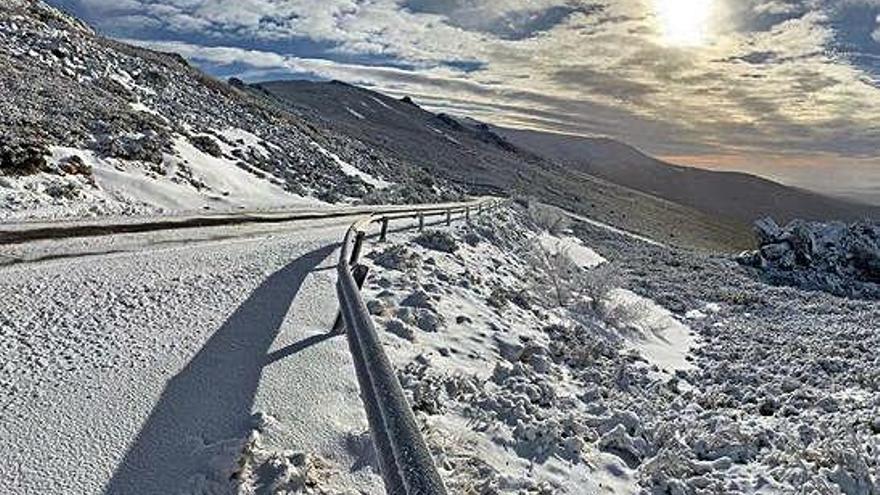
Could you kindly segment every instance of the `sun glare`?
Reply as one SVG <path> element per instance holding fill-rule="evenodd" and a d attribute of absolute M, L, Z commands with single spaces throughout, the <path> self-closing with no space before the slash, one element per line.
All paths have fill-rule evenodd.
<path fill-rule="evenodd" d="M 686 46 L 697 46 L 705 44 L 708 36 L 710 20 L 714 5 L 714 0 L 654 0 L 656 14 L 665 40 L 669 45 Z"/>

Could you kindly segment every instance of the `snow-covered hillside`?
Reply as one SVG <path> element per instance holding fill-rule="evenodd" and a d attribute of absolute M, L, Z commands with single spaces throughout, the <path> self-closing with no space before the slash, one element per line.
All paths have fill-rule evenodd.
<path fill-rule="evenodd" d="M 385 332 L 387 346 L 452 493 L 567 494 L 602 493 L 664 494 L 771 493 L 876 494 L 880 488 L 880 397 L 875 348 L 879 338 L 870 322 L 880 318 L 880 308 L 873 304 L 762 284 L 730 259 L 712 258 L 637 240 L 594 224 L 576 223 L 569 234 L 544 232 L 524 210 L 513 208 L 455 229 L 451 236 L 436 231 L 414 238 L 401 235 L 369 256 L 373 267 L 368 306 Z"/>
<path fill-rule="evenodd" d="M 544 232 L 520 210 L 503 210 L 452 232 L 432 231 L 415 238 L 404 233 L 369 256 L 374 273 L 367 290 L 368 306 L 385 333 L 387 345 L 437 458 L 453 493 L 636 493 L 635 473 L 627 466 L 633 439 L 617 425 L 641 430 L 637 416 L 590 402 L 606 395 L 603 384 L 582 375 L 584 366 L 596 360 L 591 374 L 614 382 L 617 373 L 612 358 L 623 360 L 628 351 L 643 357 L 633 373 L 659 382 L 674 379 L 676 369 L 690 368 L 684 357 L 697 342 L 685 325 L 652 301 L 602 280 L 579 276 L 595 271 L 612 280 L 604 259 L 574 237 Z M 562 277 L 564 305 L 559 304 L 558 293 L 547 286 L 556 277 Z M 577 283 L 593 283 L 591 292 Z M 534 259 L 545 256 L 548 264 Z"/>
<path fill-rule="evenodd" d="M 152 213 L 188 210 L 229 210 L 292 206 L 305 203 L 395 200 L 421 201 L 457 197 L 456 190 L 438 179 L 426 187 L 422 168 L 383 154 L 352 138 L 321 129 L 256 97 L 202 74 L 176 55 L 153 52 L 102 38 L 85 25 L 38 0 L 5 2 L 0 7 L 0 180 L 0 219 L 52 218 L 91 215 Z"/>

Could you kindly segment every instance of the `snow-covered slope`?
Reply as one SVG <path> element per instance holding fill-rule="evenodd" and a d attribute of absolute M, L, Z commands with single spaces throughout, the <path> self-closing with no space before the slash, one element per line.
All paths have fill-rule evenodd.
<path fill-rule="evenodd" d="M 459 196 L 441 178 L 425 186 L 422 168 L 382 153 L 356 139 L 316 127 L 298 117 L 193 69 L 180 56 L 155 52 L 100 37 L 77 20 L 39 1 L 3 2 L 0 6 L 0 193 L 0 219 L 146 213 L 201 209 L 220 210 L 288 206 L 305 203 L 371 201 L 404 197 L 411 202 Z"/>
<path fill-rule="evenodd" d="M 276 81 L 242 86 L 254 95 L 311 121 L 318 127 L 332 130 L 369 144 L 374 149 L 424 166 L 431 176 L 428 180 L 443 178 L 459 183 L 474 192 L 501 191 L 511 195 L 529 195 L 608 224 L 673 244 L 729 249 L 733 246 L 744 249 L 752 244 L 747 225 L 703 213 L 670 201 L 598 178 L 582 171 L 556 162 L 552 156 L 542 156 L 512 142 L 487 124 L 428 111 L 409 98 L 395 98 L 344 82 Z"/>
<path fill-rule="evenodd" d="M 397 364 L 401 381 L 408 392 L 451 493 L 539 494 L 638 493 L 637 475 L 627 464 L 628 456 L 615 450 L 611 433 L 620 424 L 642 427 L 626 413 L 598 407 L 588 398 L 604 392 L 575 362 L 590 352 L 608 353 L 608 359 L 631 351 L 641 356 L 640 373 L 651 374 L 657 382 L 672 379 L 677 371 L 692 367 L 684 359 L 697 344 L 683 319 L 675 318 L 652 301 L 610 284 L 607 292 L 593 292 L 599 300 L 592 304 L 580 287 L 571 286 L 565 307 L 551 302 L 544 277 L 535 274 L 548 267 L 534 262 L 533 253 L 561 260 L 575 272 L 599 270 L 607 261 L 575 237 L 543 231 L 519 209 L 495 211 L 469 225 L 460 225 L 447 233 L 431 230 L 420 236 L 404 233 L 392 236 L 390 245 L 378 246 L 368 257 L 373 272 L 366 291 L 369 308 L 380 327 L 392 360 Z M 613 380 L 613 371 L 597 361 L 592 372 Z M 596 349 L 582 348 L 590 340 Z"/>
<path fill-rule="evenodd" d="M 539 494 L 794 494 L 872 495 L 880 491 L 880 429 L 876 347 L 879 337 L 872 324 L 880 315 L 877 304 L 762 284 L 729 258 L 713 257 L 639 241 L 595 224 L 575 223 L 572 232 L 555 234 L 539 231 L 521 211 L 507 210 L 475 222 L 474 228 L 460 227 L 449 238 L 434 232 L 415 238 L 400 236 L 371 256 L 374 267 L 367 304 L 384 333 L 385 342 L 452 493 Z M 555 283 L 560 281 L 566 305 L 558 305 Z"/>

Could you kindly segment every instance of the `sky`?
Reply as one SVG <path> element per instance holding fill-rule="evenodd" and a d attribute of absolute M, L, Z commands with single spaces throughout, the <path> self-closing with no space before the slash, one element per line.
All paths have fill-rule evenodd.
<path fill-rule="evenodd" d="M 397 96 L 409 95 L 425 107 L 504 125 L 590 136 L 609 136 L 676 163 L 722 170 L 743 170 L 799 186 L 880 203 L 880 0 L 93 0 L 52 0 L 48 1 L 85 19 L 103 34 L 156 49 L 178 52 L 216 77 L 237 77 L 250 81 L 303 78 L 344 80 Z"/>

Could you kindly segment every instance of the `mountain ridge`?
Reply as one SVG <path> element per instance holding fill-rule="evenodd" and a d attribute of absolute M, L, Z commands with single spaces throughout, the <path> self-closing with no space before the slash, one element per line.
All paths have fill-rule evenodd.
<path fill-rule="evenodd" d="M 690 219 L 698 230 L 706 229 L 729 245 L 746 246 L 742 241 L 731 243 L 730 235 L 749 237 L 750 223 L 768 214 L 783 222 L 794 218 L 858 220 L 864 216 L 876 215 L 880 208 L 844 201 L 739 172 L 716 172 L 669 164 L 648 156 L 632 146 L 609 138 L 587 138 L 498 127 L 471 119 L 422 109 L 409 98 L 394 98 L 369 89 L 346 83 L 287 80 L 252 83 L 249 87 L 293 111 L 310 116 L 341 133 L 349 135 L 408 160 L 436 162 L 432 172 L 462 183 L 478 181 L 489 190 L 500 189 L 539 197 L 550 202 L 622 227 L 669 241 L 680 236 L 693 240 L 693 236 L 674 225 L 668 218 Z M 640 206 L 652 211 L 646 217 L 668 228 L 669 233 L 633 220 L 630 216 L 639 214 Z M 565 154 L 565 140 L 573 142 L 577 157 Z"/>
<path fill-rule="evenodd" d="M 880 217 L 880 207 L 828 196 L 802 188 L 786 185 L 749 173 L 733 171 L 716 171 L 673 164 L 653 157 L 628 144 L 606 137 L 595 138 L 497 127 L 497 131 L 515 144 L 602 178 L 714 214 L 731 216 L 742 221 L 751 221 L 764 216 L 773 216 L 782 221 L 800 218 L 811 220 L 858 220 L 869 216 Z"/>
<path fill-rule="evenodd" d="M 409 98 L 395 98 L 364 88 L 348 84 L 299 80 L 255 82 L 246 87 L 290 111 L 339 133 L 350 136 L 386 153 L 426 168 L 432 175 L 444 177 L 473 191 L 482 192 L 502 191 L 515 195 L 533 196 L 541 200 L 662 241 L 715 249 L 733 250 L 752 246 L 751 230 L 742 222 L 712 218 L 698 211 L 611 182 L 576 170 L 567 170 L 556 163 L 511 142 L 487 124 L 431 112 L 420 107 Z"/>
<path fill-rule="evenodd" d="M 433 113 L 423 110 L 432 115 L 426 123 L 436 120 L 437 127 L 445 126 L 453 132 L 479 132 L 483 142 L 497 145 L 505 151 L 525 153 L 530 161 L 545 159 L 565 165 L 573 170 L 707 213 L 749 223 L 763 216 L 773 216 L 781 221 L 803 218 L 813 220 L 856 220 L 880 214 L 880 207 L 828 196 L 810 190 L 782 184 L 753 174 L 731 171 L 716 171 L 672 164 L 653 157 L 628 144 L 609 137 L 584 137 L 546 132 L 501 127 L 443 113 Z M 297 88 L 295 99 L 303 100 L 304 93 L 321 94 L 322 83 L 375 97 L 380 94 L 369 89 L 338 81 L 326 83 L 310 81 L 270 81 L 254 84 L 256 88 L 269 89 L 284 86 Z M 320 108 L 328 113 L 323 119 L 351 120 L 341 113 L 338 106 L 325 104 Z M 319 115 L 316 105 L 298 101 L 298 107 Z"/>

